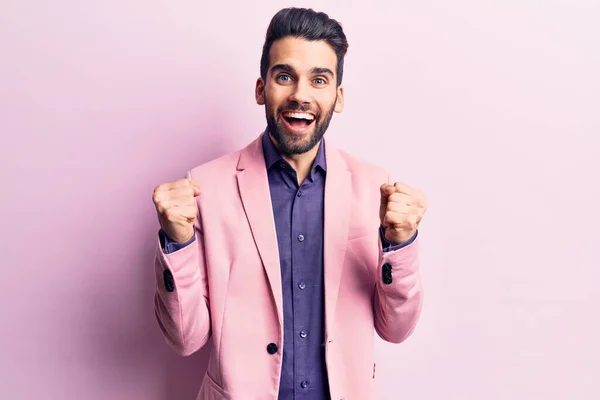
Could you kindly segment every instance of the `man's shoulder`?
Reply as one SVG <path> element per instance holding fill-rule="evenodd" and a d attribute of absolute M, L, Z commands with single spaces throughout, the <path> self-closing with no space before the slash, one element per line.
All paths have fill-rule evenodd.
<path fill-rule="evenodd" d="M 240 156 L 241 149 L 236 149 L 238 150 L 231 151 L 218 157 L 202 163 L 191 168 L 189 172 L 193 176 L 211 176 L 216 174 L 219 175 L 230 173 L 233 169 L 234 172 Z"/>
<path fill-rule="evenodd" d="M 214 182 L 221 182 L 235 176 L 237 172 L 237 168 L 239 164 L 241 153 L 252 146 L 257 146 L 260 136 L 253 139 L 246 144 L 236 149 L 192 167 L 188 172 L 189 176 L 198 182 L 203 182 L 207 183 Z"/>

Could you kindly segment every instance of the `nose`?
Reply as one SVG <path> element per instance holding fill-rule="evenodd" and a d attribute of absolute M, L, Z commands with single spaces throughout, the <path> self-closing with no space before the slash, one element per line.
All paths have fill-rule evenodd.
<path fill-rule="evenodd" d="M 301 104 L 310 104 L 312 99 L 310 84 L 302 79 L 297 81 L 296 85 L 294 85 L 294 89 L 290 95 L 289 100 Z"/>

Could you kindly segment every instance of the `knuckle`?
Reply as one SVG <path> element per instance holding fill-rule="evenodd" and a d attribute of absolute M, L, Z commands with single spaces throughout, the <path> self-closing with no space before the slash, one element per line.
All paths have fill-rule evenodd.
<path fill-rule="evenodd" d="M 153 202 L 156 203 L 160 201 L 163 184 L 160 185 L 156 186 L 153 192 L 152 197 Z"/>
<path fill-rule="evenodd" d="M 156 207 L 159 212 L 164 212 L 164 210 L 168 207 L 169 203 L 170 202 L 166 199 L 162 198 L 158 198 L 156 202 L 155 203 Z"/>
<path fill-rule="evenodd" d="M 408 223 L 410 228 L 414 228 L 417 225 L 418 221 L 418 216 L 414 215 L 411 215 L 407 220 Z"/>
<path fill-rule="evenodd" d="M 164 215 L 167 220 L 171 222 L 175 221 L 177 216 L 175 210 L 174 212 L 174 208 L 168 208 L 164 211 Z"/>
<path fill-rule="evenodd" d="M 393 225 L 395 222 L 393 215 L 390 213 L 386 213 L 385 217 L 384 218 L 385 222 L 391 225 Z"/>

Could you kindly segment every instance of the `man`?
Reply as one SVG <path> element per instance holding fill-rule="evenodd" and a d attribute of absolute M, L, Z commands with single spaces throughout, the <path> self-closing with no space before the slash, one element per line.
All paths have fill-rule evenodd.
<path fill-rule="evenodd" d="M 173 349 L 184 356 L 196 352 L 212 337 L 211 356 L 197 399 L 374 399 L 376 391 L 373 347 L 374 331 L 386 341 L 398 343 L 410 336 L 421 311 L 422 293 L 418 267 L 417 228 L 427 206 L 422 193 L 402 183 L 390 184 L 388 173 L 327 144 L 323 138 L 334 112 L 342 112 L 344 101 L 342 82 L 343 61 L 348 45 L 341 26 L 327 15 L 308 9 L 288 8 L 276 13 L 268 27 L 255 94 L 257 104 L 265 106 L 267 129 L 244 148 L 192 169 L 185 179 L 157 186 L 153 195 L 160 225 L 156 263 L 155 313 L 163 335 Z"/>

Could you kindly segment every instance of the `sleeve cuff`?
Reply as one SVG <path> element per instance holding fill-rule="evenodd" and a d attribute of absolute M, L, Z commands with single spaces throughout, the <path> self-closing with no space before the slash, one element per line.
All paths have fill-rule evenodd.
<path fill-rule="evenodd" d="M 165 254 L 170 254 L 182 249 L 186 247 L 195 241 L 195 235 L 188 241 L 183 243 L 179 243 L 171 241 L 164 231 L 163 232 L 162 227 L 159 231 L 160 244 Z"/>
<path fill-rule="evenodd" d="M 395 245 L 392 245 L 386 238 L 385 240 L 384 230 L 382 226 L 381 225 L 379 229 L 383 251 L 384 252 L 389 252 L 401 249 L 413 243 L 416 239 L 418 235 L 418 229 L 415 233 L 409 240 L 403 243 Z"/>

